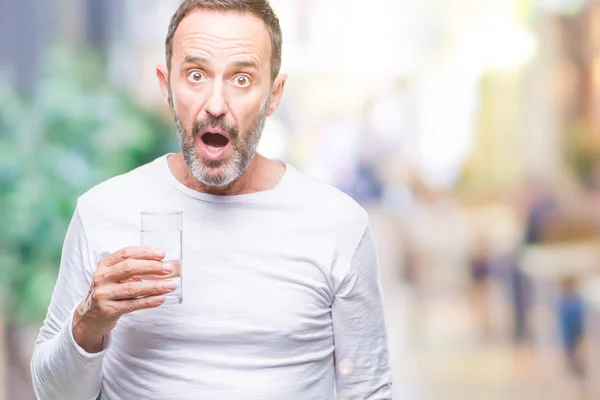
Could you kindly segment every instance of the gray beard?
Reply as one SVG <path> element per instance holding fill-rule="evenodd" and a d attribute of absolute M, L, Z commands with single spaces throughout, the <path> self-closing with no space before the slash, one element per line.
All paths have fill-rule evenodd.
<path fill-rule="evenodd" d="M 169 104 L 176 124 L 178 136 L 184 160 L 190 172 L 195 179 L 204 185 L 223 188 L 229 186 L 234 182 L 247 170 L 255 156 L 265 123 L 271 96 L 267 100 L 261 107 L 259 114 L 246 133 L 239 135 L 235 127 L 227 126 L 224 120 L 215 120 L 218 127 L 229 133 L 233 153 L 231 157 L 216 161 L 206 159 L 196 151 L 198 128 L 202 125 L 202 121 L 196 121 L 191 131 L 187 131 L 183 126 L 173 104 L 171 90 L 169 96 Z M 219 167 L 218 173 L 212 170 Z"/>

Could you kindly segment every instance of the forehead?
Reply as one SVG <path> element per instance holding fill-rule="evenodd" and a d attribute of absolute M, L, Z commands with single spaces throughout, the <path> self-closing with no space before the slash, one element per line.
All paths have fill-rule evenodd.
<path fill-rule="evenodd" d="M 264 23 L 260 18 L 249 13 L 242 13 L 234 11 L 226 12 L 199 9 L 191 12 L 182 20 L 176 31 L 173 41 L 173 58 L 181 62 L 186 55 L 201 53 L 210 57 L 230 56 L 240 54 L 244 54 L 257 57 L 261 60 L 267 60 L 270 53 L 270 36 Z"/>

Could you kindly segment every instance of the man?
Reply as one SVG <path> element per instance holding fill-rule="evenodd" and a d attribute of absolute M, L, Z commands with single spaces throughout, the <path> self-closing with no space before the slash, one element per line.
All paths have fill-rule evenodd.
<path fill-rule="evenodd" d="M 46 319 L 40 332 L 32 360 L 33 385 L 39 399 L 94 399 L 101 390 L 103 399 L 270 399 L 388 399 L 392 397 L 386 334 L 376 250 L 365 211 L 343 194 L 300 173 L 288 164 L 272 161 L 255 153 L 266 117 L 272 115 L 280 102 L 286 78 L 281 72 L 281 32 L 278 20 L 266 0 L 185 0 L 172 18 L 166 42 L 166 66 L 156 67 L 160 86 L 176 122 L 182 153 L 167 155 L 123 175 L 104 182 L 80 197 L 65 240 L 59 276 Z M 183 250 L 183 304 L 162 306 L 166 294 L 174 289 L 161 280 L 142 280 L 143 276 L 171 273 L 160 249 L 130 246 L 139 242 L 141 210 L 183 210 L 184 219 Z"/>

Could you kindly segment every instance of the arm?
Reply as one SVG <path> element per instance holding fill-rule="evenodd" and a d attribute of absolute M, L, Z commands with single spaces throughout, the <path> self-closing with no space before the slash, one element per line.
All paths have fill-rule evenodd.
<path fill-rule="evenodd" d="M 336 385 L 338 397 L 355 400 L 392 400 L 392 381 L 388 358 L 387 337 L 377 252 L 372 232 L 367 228 L 354 254 L 349 270 L 337 291 L 332 304 L 332 315 L 335 351 L 336 375 Z"/>
<path fill-rule="evenodd" d="M 37 398 L 45 400 L 59 399 L 64 400 L 72 399 L 83 400 L 96 398 L 100 390 L 102 379 L 102 362 L 106 350 L 92 354 L 83 350 L 74 340 L 71 327 L 75 307 L 86 295 L 90 286 L 93 270 L 91 266 L 87 241 L 78 210 L 76 210 L 67 232 L 63 248 L 59 273 L 46 318 L 37 339 L 31 363 L 31 369 L 33 385 Z"/>
<path fill-rule="evenodd" d="M 157 307 L 164 303 L 166 294 L 173 291 L 176 286 L 173 282 L 160 280 L 144 281 L 141 277 L 147 275 L 162 275 L 167 276 L 173 272 L 173 265 L 161 262 L 165 255 L 164 250 L 148 247 L 127 247 L 106 256 L 97 263 L 91 259 L 84 227 L 77 209 L 66 234 L 59 274 L 46 319 L 36 342 L 31 364 L 32 380 L 37 397 L 44 400 L 95 399 L 100 390 L 102 379 L 102 361 L 106 352 L 105 339 L 122 315 L 138 310 Z"/>

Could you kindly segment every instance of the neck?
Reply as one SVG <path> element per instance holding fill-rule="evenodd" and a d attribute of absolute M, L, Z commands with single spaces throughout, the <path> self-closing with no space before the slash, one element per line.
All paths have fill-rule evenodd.
<path fill-rule="evenodd" d="M 215 195 L 229 196 L 234 195 L 248 194 L 273 189 L 279 182 L 285 172 L 285 167 L 264 157 L 257 153 L 253 159 L 249 167 L 243 172 L 241 176 L 229 185 L 224 187 L 209 186 L 200 182 L 193 176 L 189 170 L 181 152 L 167 157 L 167 161 L 172 174 L 180 182 L 189 188 L 199 192 Z"/>

